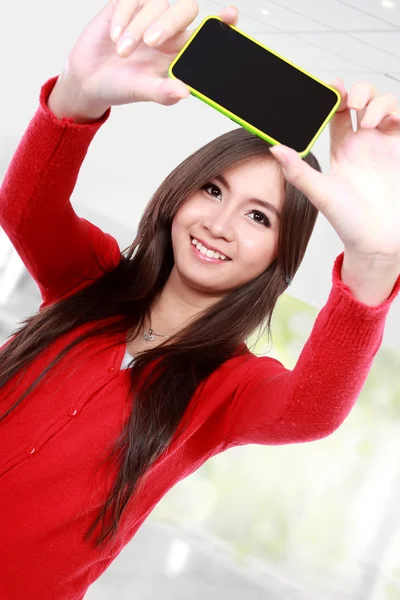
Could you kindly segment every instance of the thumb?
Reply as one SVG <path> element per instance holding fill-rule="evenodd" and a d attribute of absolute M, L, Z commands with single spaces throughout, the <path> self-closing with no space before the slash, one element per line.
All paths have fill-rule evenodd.
<path fill-rule="evenodd" d="M 329 200 L 329 197 L 332 193 L 332 183 L 327 177 L 307 164 L 299 155 L 295 150 L 281 144 L 273 146 L 270 150 L 273 155 L 281 165 L 285 178 L 308 198 L 319 211 L 323 212 Z"/>
<path fill-rule="evenodd" d="M 145 74 L 139 73 L 135 79 L 135 82 L 130 95 L 132 101 L 150 101 L 167 106 L 173 105 L 190 95 L 190 90 L 182 81 L 174 79 L 159 77 L 149 74 Z"/>

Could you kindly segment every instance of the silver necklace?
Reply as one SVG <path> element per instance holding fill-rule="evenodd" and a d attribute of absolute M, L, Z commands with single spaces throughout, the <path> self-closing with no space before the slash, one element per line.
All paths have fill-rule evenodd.
<path fill-rule="evenodd" d="M 148 342 L 153 341 L 154 341 L 156 337 L 170 338 L 170 336 L 161 335 L 154 332 L 151 327 L 151 320 L 150 322 L 150 327 L 148 331 L 144 330 L 143 335 L 143 339 Z"/>

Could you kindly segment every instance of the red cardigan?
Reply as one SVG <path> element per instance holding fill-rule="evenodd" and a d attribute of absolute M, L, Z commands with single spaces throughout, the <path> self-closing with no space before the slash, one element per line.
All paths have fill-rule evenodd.
<path fill-rule="evenodd" d="M 389 298 L 376 308 L 357 301 L 340 278 L 343 253 L 336 258 L 332 274 L 332 288 L 293 371 L 271 357 L 256 357 L 251 353 L 231 359 L 210 376 L 197 402 L 196 411 L 180 442 L 171 444 L 168 454 L 151 468 L 143 492 L 135 505 L 129 505 L 121 523 L 117 541 L 105 549 L 94 549 L 82 539 L 106 498 L 114 476 L 102 462 L 106 451 L 121 431 L 128 386 L 127 371 L 119 369 L 125 352 L 125 335 L 118 335 L 118 347 L 105 351 L 105 341 L 86 342 L 68 354 L 50 374 L 10 415 L 0 422 L 0 600 L 81 600 L 91 583 L 99 577 L 129 541 L 158 502 L 172 486 L 200 467 L 207 459 L 234 446 L 245 444 L 286 444 L 317 440 L 335 431 L 348 415 L 361 391 L 382 340 L 387 313 L 400 288 L 400 276 Z M 109 117 L 110 110 L 95 124 L 79 125 L 68 119 L 57 120 L 45 103 L 56 82 L 56 76 L 42 86 L 39 106 L 15 153 L 2 184 L 0 199 L 0 223 L 39 287 L 43 300 L 40 309 L 78 290 L 102 274 L 97 263 L 108 270 L 118 265 L 121 253 L 116 240 L 74 212 L 70 200 L 83 159 L 96 132 Z M 0 415 L 8 408 L 65 345 L 86 329 L 86 325 L 58 339 L 30 366 L 14 391 L 19 373 L 0 392 Z"/>

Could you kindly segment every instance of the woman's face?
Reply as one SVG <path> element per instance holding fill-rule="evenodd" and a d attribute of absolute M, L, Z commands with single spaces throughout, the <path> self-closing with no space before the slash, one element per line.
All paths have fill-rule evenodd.
<path fill-rule="evenodd" d="M 221 177 L 214 178 L 185 201 L 176 214 L 172 224 L 172 241 L 175 263 L 173 276 L 194 290 L 215 295 L 223 295 L 249 282 L 264 272 L 277 256 L 277 246 L 280 221 L 278 214 L 282 209 L 284 199 L 283 176 L 278 163 L 271 157 L 254 157 L 224 171 Z M 212 247 L 227 257 L 226 259 L 208 257 L 203 247 L 199 251 L 193 243 L 193 238 L 208 248 Z M 271 208 L 262 205 L 254 199 L 270 203 Z"/>

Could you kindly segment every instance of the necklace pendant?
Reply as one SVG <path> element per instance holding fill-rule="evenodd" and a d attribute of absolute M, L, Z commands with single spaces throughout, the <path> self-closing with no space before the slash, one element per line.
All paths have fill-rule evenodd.
<path fill-rule="evenodd" d="M 152 329 L 149 329 L 149 331 L 144 331 L 143 335 L 143 339 L 146 341 L 153 341 L 155 340 L 155 336 L 153 334 Z"/>

